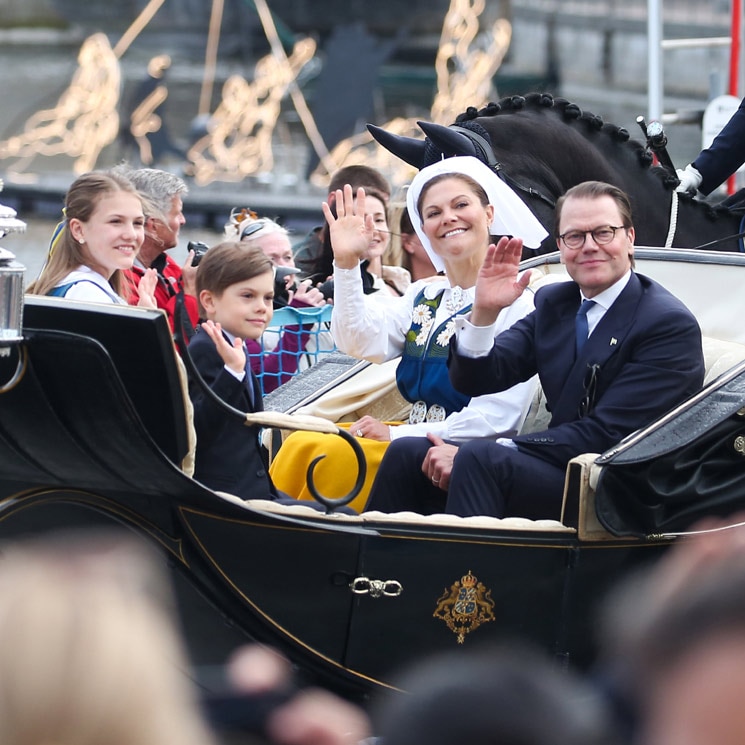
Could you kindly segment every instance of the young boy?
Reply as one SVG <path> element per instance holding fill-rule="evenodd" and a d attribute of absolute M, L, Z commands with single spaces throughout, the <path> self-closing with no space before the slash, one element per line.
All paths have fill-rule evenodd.
<path fill-rule="evenodd" d="M 273 316 L 274 277 L 272 264 L 260 248 L 227 242 L 211 248 L 200 262 L 196 281 L 198 298 L 205 320 L 189 343 L 188 351 L 201 375 L 212 390 L 227 403 L 240 410 L 250 412 L 263 410 L 260 388 L 247 360 L 244 340 L 259 338 Z M 278 494 L 269 477 L 259 442 L 259 428 L 247 426 L 229 416 L 195 385 L 190 391 L 194 407 L 194 420 L 197 437 L 195 479 L 214 490 L 225 491 L 243 498 L 276 499 Z"/>

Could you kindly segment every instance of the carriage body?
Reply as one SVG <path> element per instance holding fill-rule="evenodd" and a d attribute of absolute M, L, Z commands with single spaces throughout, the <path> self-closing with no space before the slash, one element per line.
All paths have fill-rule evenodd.
<path fill-rule="evenodd" d="M 603 491 L 604 473 L 615 473 L 612 453 L 601 470 L 596 494 L 586 487 L 590 469 L 578 463 L 570 471 L 562 521 L 399 515 L 326 516 L 305 506 L 282 506 L 214 493 L 189 477 L 181 467 L 189 448 L 186 401 L 166 319 L 159 311 L 28 297 L 24 314 L 24 341 L 0 359 L 0 539 L 7 540 L 58 528 L 123 525 L 157 547 L 174 578 L 182 621 L 194 663 L 205 670 L 223 664 L 232 648 L 254 638 L 277 646 L 314 680 L 357 698 L 393 684 L 396 669 L 420 656 L 445 649 L 471 648 L 513 638 L 526 639 L 573 664 L 586 665 L 593 659 L 595 614 L 599 602 L 620 577 L 659 556 L 674 538 L 633 529 L 609 532 L 596 518 L 615 497 L 612 487 Z M 745 350 L 741 326 L 744 255 L 638 250 L 638 271 L 657 278 L 691 307 L 708 335 Z M 565 276 L 556 256 L 529 261 L 544 281 L 561 281 Z M 744 402 L 716 385 L 695 403 L 725 399 L 733 418 Z M 676 420 L 692 410 L 686 403 L 653 432 L 671 432 L 666 441 L 676 440 Z M 734 512 L 742 502 L 738 487 L 718 510 Z M 636 477 L 645 441 L 644 436 L 634 439 Z M 727 385 L 745 378 L 745 372 L 735 367 Z M 596 514 L 591 498 L 604 502 Z M 696 519 L 688 504 L 687 521 Z"/>

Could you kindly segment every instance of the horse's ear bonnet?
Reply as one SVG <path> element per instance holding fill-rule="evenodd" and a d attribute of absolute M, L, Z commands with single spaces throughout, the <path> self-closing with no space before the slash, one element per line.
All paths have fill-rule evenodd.
<path fill-rule="evenodd" d="M 418 125 L 426 135 L 425 141 L 393 134 L 369 123 L 367 127 L 373 137 L 384 147 L 395 155 L 416 168 L 421 169 L 445 158 L 456 156 L 474 156 L 493 169 L 498 165 L 493 151 L 489 134 L 481 125 L 472 121 L 463 121 L 449 127 L 429 122 L 418 121 Z"/>

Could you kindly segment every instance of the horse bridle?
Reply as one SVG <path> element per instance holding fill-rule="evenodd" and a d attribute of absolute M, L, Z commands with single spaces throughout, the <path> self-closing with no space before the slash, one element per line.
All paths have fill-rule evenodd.
<path fill-rule="evenodd" d="M 504 171 L 504 165 L 496 159 L 491 143 L 479 133 L 471 129 L 456 126 L 452 124 L 451 128 L 467 136 L 479 149 L 483 155 L 482 159 L 497 175 L 509 187 L 530 197 L 541 201 L 553 210 L 556 206 L 556 201 L 532 187 L 526 186 L 517 181 Z M 678 205 L 679 204 L 677 192 L 673 191 L 669 227 L 664 247 L 668 248 L 672 247 L 672 243 L 677 229 Z M 738 233 L 720 238 L 695 247 L 695 249 L 704 249 L 732 239 L 737 239 L 745 237 L 745 229 Z M 745 221 L 744 216 L 742 226 Z"/>
<path fill-rule="evenodd" d="M 504 172 L 502 164 L 498 162 L 492 167 L 495 172 L 510 188 L 521 192 L 533 198 L 539 199 L 546 204 L 553 210 L 556 206 L 556 202 L 544 194 L 534 188 L 525 186 L 521 184 Z"/>
<path fill-rule="evenodd" d="M 518 182 L 504 171 L 503 164 L 496 159 L 491 143 L 478 132 L 468 128 L 451 125 L 450 129 L 457 131 L 469 138 L 478 148 L 481 152 L 482 156 L 481 160 L 493 170 L 501 180 L 505 182 L 513 191 L 518 191 L 533 198 L 538 199 L 546 204 L 553 210 L 556 206 L 556 202 L 549 197 L 534 188 L 526 186 Z"/>

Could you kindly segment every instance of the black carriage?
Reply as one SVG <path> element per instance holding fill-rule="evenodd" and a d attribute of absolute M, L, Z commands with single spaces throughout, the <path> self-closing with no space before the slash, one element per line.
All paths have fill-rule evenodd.
<path fill-rule="evenodd" d="M 709 383 L 703 392 L 606 454 L 581 456 L 569 465 L 562 521 L 375 514 L 326 515 L 302 504 L 285 506 L 213 492 L 187 476 L 191 439 L 183 374 L 162 312 L 118 306 L 95 306 L 50 298 L 26 297 L 22 342 L 4 345 L 0 363 L 0 537 L 4 540 L 64 527 L 124 525 L 155 546 L 172 571 L 185 632 L 195 665 L 204 670 L 223 663 L 232 648 L 252 638 L 276 645 L 313 679 L 355 698 L 390 685 L 395 671 L 407 662 L 432 651 L 472 647 L 510 638 L 528 639 L 571 664 L 586 666 L 592 659 L 596 605 L 620 577 L 659 556 L 677 535 L 705 514 L 726 515 L 738 509 L 744 484 L 745 338 L 737 320 L 742 317 L 741 281 L 744 255 L 637 249 L 638 270 L 655 277 L 689 304 L 704 328 Z M 540 282 L 565 278 L 556 255 L 530 261 Z M 288 426 L 286 421 L 269 411 L 266 424 Z"/>

